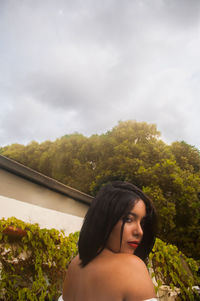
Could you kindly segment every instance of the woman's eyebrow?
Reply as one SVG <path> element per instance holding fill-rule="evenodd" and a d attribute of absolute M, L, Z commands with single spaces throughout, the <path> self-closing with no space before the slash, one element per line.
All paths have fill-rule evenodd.
<path fill-rule="evenodd" d="M 131 215 L 137 218 L 138 218 L 138 215 L 136 213 L 130 212 L 129 211 L 128 215 Z"/>
<path fill-rule="evenodd" d="M 128 215 L 131 215 L 136 218 L 139 218 L 139 215 L 135 213 L 131 212 L 129 212 Z M 147 216 L 145 215 L 145 216 L 141 218 L 143 219 Z"/>

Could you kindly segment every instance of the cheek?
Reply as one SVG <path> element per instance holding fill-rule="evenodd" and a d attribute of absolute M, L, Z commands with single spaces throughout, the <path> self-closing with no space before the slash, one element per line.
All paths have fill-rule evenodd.
<path fill-rule="evenodd" d="M 130 224 L 125 224 L 124 226 L 122 240 L 124 240 L 128 238 L 130 238 L 131 232 L 132 232 L 132 228 Z"/>

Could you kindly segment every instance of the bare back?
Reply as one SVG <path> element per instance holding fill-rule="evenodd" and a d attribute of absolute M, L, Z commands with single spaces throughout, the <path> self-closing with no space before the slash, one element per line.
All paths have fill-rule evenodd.
<path fill-rule="evenodd" d="M 67 272 L 63 288 L 63 295 L 64 301 L 120 301 L 139 301 L 155 297 L 155 293 L 152 282 L 145 265 L 138 257 L 130 254 L 114 253 L 106 249 L 87 265 L 83 269 L 80 265 L 80 261 L 78 256 L 72 261 Z"/>

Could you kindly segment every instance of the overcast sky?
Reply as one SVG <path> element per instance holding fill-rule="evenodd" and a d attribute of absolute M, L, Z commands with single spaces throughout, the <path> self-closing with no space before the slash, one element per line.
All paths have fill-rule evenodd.
<path fill-rule="evenodd" d="M 133 120 L 155 123 L 167 144 L 177 140 L 184 140 L 188 143 L 200 148 L 200 0 L 45 0 L 0 0 L 0 146 L 16 143 L 26 144 L 34 140 L 41 142 L 47 140 L 54 140 L 66 134 L 77 132 L 87 135 L 104 133 L 117 124 L 119 120 Z"/>

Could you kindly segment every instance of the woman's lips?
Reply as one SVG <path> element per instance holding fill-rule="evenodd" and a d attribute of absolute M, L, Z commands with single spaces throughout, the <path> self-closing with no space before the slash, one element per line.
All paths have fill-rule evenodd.
<path fill-rule="evenodd" d="M 139 242 L 135 241 L 132 241 L 128 242 L 128 245 L 132 248 L 136 249 L 139 245 Z"/>

